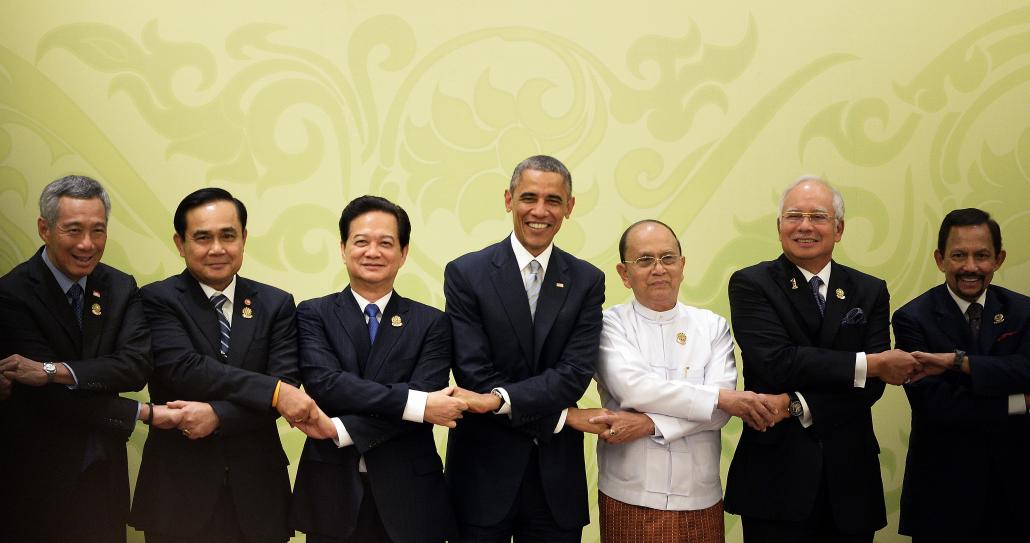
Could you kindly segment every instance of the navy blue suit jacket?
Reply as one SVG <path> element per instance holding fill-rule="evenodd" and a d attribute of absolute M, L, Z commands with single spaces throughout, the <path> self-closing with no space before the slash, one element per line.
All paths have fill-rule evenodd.
<path fill-rule="evenodd" d="M 217 431 L 208 437 L 190 441 L 177 430 L 151 428 L 145 446 L 129 522 L 138 529 L 181 537 L 197 534 L 207 524 L 223 486 L 228 485 L 242 531 L 253 541 L 283 542 L 292 534 L 287 521 L 290 493 L 287 458 L 281 446 L 276 421 L 279 413 L 270 406 L 277 380 L 299 385 L 294 303 L 291 295 L 277 288 L 237 276 L 229 352 L 224 358 L 219 352 L 219 325 L 215 310 L 195 278 L 187 271 L 141 288 L 144 309 L 152 331 L 155 368 L 149 387 L 152 400 L 158 404 L 176 400 L 190 400 L 210 403 L 221 422 Z"/>
<path fill-rule="evenodd" d="M 340 292 L 301 303 L 298 308 L 298 327 L 302 375 L 305 388 L 329 417 L 339 417 L 355 444 L 339 449 L 332 440 L 306 440 L 298 469 L 292 515 L 297 531 L 347 540 L 354 532 L 363 493 L 358 467 L 359 456 L 363 456 L 378 512 L 392 541 L 399 543 L 440 542 L 454 534 L 454 522 L 431 425 L 401 420 L 410 390 L 430 392 L 446 387 L 451 360 L 451 327 L 442 311 L 405 298 L 394 292 L 384 311 L 374 344 L 370 343 L 366 321 L 349 287 Z"/>
<path fill-rule="evenodd" d="M 459 386 L 484 394 L 499 386 L 509 393 L 512 415 L 467 414 L 449 434 L 446 472 L 460 522 L 486 527 L 497 523 L 511 510 L 534 446 L 539 446 L 540 475 L 549 507 L 559 527 L 569 530 L 589 523 L 582 434 L 566 425 L 558 434 L 553 433 L 563 409 L 576 406 L 595 372 L 602 322 L 601 309 L 604 299 L 604 275 L 596 267 L 554 247 L 542 284 L 534 320 L 530 314 L 527 294 L 508 237 L 500 242 L 450 262 L 445 269 L 446 310 L 454 327 L 455 379 Z"/>
<path fill-rule="evenodd" d="M 988 286 L 979 340 L 974 343 L 965 318 L 943 284 L 927 291 L 894 313 L 893 324 L 897 349 L 936 353 L 966 350 L 972 374 L 950 371 L 923 379 L 904 387 L 912 408 L 912 423 L 901 504 L 900 533 L 931 538 L 975 538 L 986 525 L 1010 526 L 1010 533 L 1025 533 L 1025 516 L 1030 507 L 1027 491 L 1030 486 L 1030 416 L 1007 414 L 1007 395 L 1030 393 L 1030 298 L 995 285 Z"/>
<path fill-rule="evenodd" d="M 877 378 L 867 378 L 864 389 L 853 387 L 856 352 L 877 353 L 889 348 L 889 295 L 884 281 L 834 262 L 827 292 L 825 314 L 821 318 L 811 289 L 798 268 L 782 255 L 777 260 L 764 262 L 733 273 L 728 286 L 733 330 L 741 352 L 745 389 L 761 393 L 801 392 L 814 419 L 809 429 L 792 417 L 761 433 L 745 426 L 729 469 L 725 502 L 727 512 L 771 520 L 802 521 L 811 514 L 824 476 L 829 506 L 837 528 L 848 533 L 872 532 L 887 525 L 878 457 L 879 447 L 873 429 L 870 407 L 880 398 L 886 385 Z"/>

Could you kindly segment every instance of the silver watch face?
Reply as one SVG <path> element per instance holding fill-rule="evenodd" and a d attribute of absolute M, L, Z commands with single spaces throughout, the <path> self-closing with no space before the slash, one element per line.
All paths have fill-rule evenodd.
<path fill-rule="evenodd" d="M 45 373 L 51 374 L 56 373 L 56 365 L 50 362 L 45 362 L 42 367 Z"/>
<path fill-rule="evenodd" d="M 789 405 L 788 410 L 791 416 L 796 417 L 800 417 L 803 413 L 802 403 L 798 400 L 792 400 Z"/>

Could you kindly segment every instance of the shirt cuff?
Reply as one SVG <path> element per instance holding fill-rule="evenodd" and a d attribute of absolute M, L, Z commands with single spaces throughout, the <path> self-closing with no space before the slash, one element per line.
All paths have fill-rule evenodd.
<path fill-rule="evenodd" d="M 856 352 L 855 367 L 855 373 L 853 386 L 856 388 L 864 388 L 866 383 L 868 366 L 866 352 Z"/>
<path fill-rule="evenodd" d="M 795 392 L 796 395 L 801 404 L 802 408 L 802 415 L 800 418 L 800 423 L 803 428 L 809 428 L 813 423 L 813 419 L 806 401 L 803 396 L 799 392 Z"/>
<path fill-rule="evenodd" d="M 1008 415 L 1022 415 L 1028 412 L 1024 394 L 1013 394 L 1008 396 Z"/>
<path fill-rule="evenodd" d="M 654 432 L 650 437 L 657 440 L 662 439 L 664 436 L 657 422 L 654 417 L 649 414 L 644 413 L 647 417 L 651 419 L 652 423 L 654 426 Z M 714 414 L 714 408 L 713 411 Z"/>
<path fill-rule="evenodd" d="M 563 428 L 566 420 L 568 412 L 568 408 L 562 410 L 559 420 L 557 423 L 553 433 L 558 434 Z"/>
<path fill-rule="evenodd" d="M 420 423 L 424 422 L 424 413 L 428 396 L 428 393 L 421 391 L 408 389 L 408 398 L 402 416 L 402 420 Z"/>
<path fill-rule="evenodd" d="M 340 418 L 334 416 L 331 420 L 335 427 L 337 432 L 337 437 L 332 439 L 338 448 L 341 448 L 353 445 L 353 440 L 345 428 Z"/>
<path fill-rule="evenodd" d="M 76 390 L 79 386 L 79 382 L 75 373 L 73 369 L 67 364 L 62 362 L 61 364 L 68 370 L 73 379 L 74 383 L 70 385 L 66 385 L 69 390 Z M 138 412 L 137 415 L 138 417 Z"/>
<path fill-rule="evenodd" d="M 495 414 L 499 414 L 511 416 L 511 403 L 510 398 L 507 392 L 504 388 L 495 388 L 490 392 L 496 391 L 500 393 L 504 400 L 503 405 L 496 411 L 494 411 Z M 563 425 L 564 421 L 564 415 L 561 420 L 560 425 Z"/>
<path fill-rule="evenodd" d="M 135 420 L 139 420 L 140 418 L 141 409 L 143 404 L 143 402 L 141 402 L 137 401 L 137 409 L 136 413 Z M 151 419 L 153 418 L 151 415 Z M 150 408 L 153 409 L 153 407 Z"/>

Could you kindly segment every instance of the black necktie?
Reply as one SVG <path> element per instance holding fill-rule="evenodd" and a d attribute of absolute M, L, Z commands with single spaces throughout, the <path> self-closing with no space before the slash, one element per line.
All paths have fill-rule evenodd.
<path fill-rule="evenodd" d="M 364 314 L 368 316 L 368 328 L 370 343 L 374 343 L 378 331 L 379 323 L 376 317 L 379 313 L 379 309 L 376 304 L 370 303 L 365 307 Z"/>
<path fill-rule="evenodd" d="M 67 290 L 67 296 L 70 302 L 76 318 L 77 323 L 81 331 L 82 325 L 83 297 L 83 290 L 79 283 L 75 283 Z"/>
<path fill-rule="evenodd" d="M 819 276 L 813 276 L 809 282 L 816 302 L 821 315 L 824 315 L 825 311 L 825 298 L 820 292 L 820 288 L 823 282 Z"/>
<path fill-rule="evenodd" d="M 968 318 L 968 323 L 971 334 L 974 341 L 978 340 L 981 324 L 981 320 L 983 308 L 981 304 L 977 303 L 971 303 L 965 312 Z"/>
<path fill-rule="evenodd" d="M 229 349 L 231 326 L 223 311 L 223 306 L 228 300 L 224 294 L 216 294 L 209 299 L 213 305 L 217 315 L 219 323 L 219 328 L 220 354 L 226 355 Z"/>

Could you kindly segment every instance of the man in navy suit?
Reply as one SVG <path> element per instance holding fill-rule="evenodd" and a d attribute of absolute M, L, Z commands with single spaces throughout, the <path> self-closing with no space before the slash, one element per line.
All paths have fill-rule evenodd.
<path fill-rule="evenodd" d="M 934 258 L 946 281 L 906 304 L 894 314 L 893 323 L 897 348 L 912 351 L 928 376 L 904 386 L 912 409 L 912 423 L 901 502 L 900 534 L 911 535 L 915 543 L 1001 541 L 1025 536 L 1025 516 L 1030 507 L 1027 491 L 1030 486 L 1030 420 L 1027 415 L 1030 392 L 1030 298 L 990 283 L 1005 259 L 999 224 L 982 210 L 969 208 L 950 211 L 941 223 Z"/>
<path fill-rule="evenodd" d="M 593 376 L 598 355 L 605 276 L 596 267 L 557 248 L 552 242 L 564 219 L 570 217 L 575 203 L 569 171 L 559 160 L 546 156 L 533 156 L 517 165 L 503 198 L 513 220 L 513 233 L 499 242 L 454 260 L 445 269 L 446 310 L 454 327 L 455 379 L 471 413 L 449 434 L 446 471 L 459 522 L 460 541 L 507 542 L 513 535 L 516 542 L 577 542 L 589 520 L 583 452 L 583 431 L 592 412 L 573 410 Z"/>
<path fill-rule="evenodd" d="M 406 212 L 399 206 L 379 196 L 362 196 L 347 204 L 340 217 L 341 254 L 351 283 L 343 291 L 301 303 L 297 312 L 303 384 L 332 419 L 326 430 L 333 440 L 306 440 L 298 470 L 292 516 L 296 529 L 306 533 L 310 543 L 440 543 L 454 534 L 454 519 L 432 430 L 433 423 L 454 428 L 467 403 L 451 396 L 454 387 L 447 387 L 451 356 L 451 326 L 442 311 L 403 297 L 394 290 L 394 281 L 407 256 L 411 226 Z"/>
<path fill-rule="evenodd" d="M 239 276 L 247 234 L 247 211 L 243 203 L 221 188 L 204 188 L 187 195 L 175 210 L 173 240 L 187 267 L 182 273 L 141 288 L 144 310 L 152 332 L 155 369 L 149 388 L 152 398 L 181 412 L 181 420 L 176 430 L 152 429 L 146 441 L 129 523 L 144 531 L 148 543 L 203 543 L 284 542 L 293 534 L 288 525 L 289 489 L 288 461 L 280 442 L 276 421 L 280 414 L 305 431 L 313 434 L 327 418 L 300 388 L 293 297 L 280 289 Z"/>
<path fill-rule="evenodd" d="M 909 353 L 889 350 L 889 296 L 885 281 L 832 261 L 832 251 L 844 232 L 844 200 L 839 192 L 822 179 L 804 176 L 784 191 L 776 224 L 783 253 L 777 260 L 763 262 L 735 272 L 728 283 L 733 331 L 741 350 L 745 389 L 760 393 L 787 394 L 777 411 L 791 418 L 761 432 L 745 427 L 728 471 L 725 511 L 741 515 L 746 542 L 871 542 L 875 531 L 887 525 L 878 458 L 879 448 L 873 429 L 871 408 L 884 392 L 885 382 L 899 385 L 918 371 L 919 365 Z"/>

